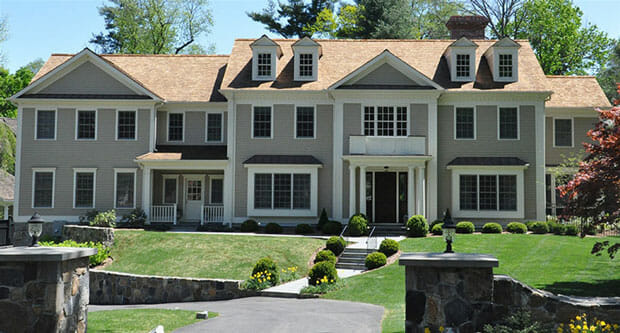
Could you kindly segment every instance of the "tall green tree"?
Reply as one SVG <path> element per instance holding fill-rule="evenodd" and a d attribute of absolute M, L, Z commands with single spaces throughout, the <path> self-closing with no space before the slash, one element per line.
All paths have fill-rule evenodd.
<path fill-rule="evenodd" d="M 14 134 L 10 128 L 6 125 L 0 122 L 0 168 L 6 171 L 11 174 L 14 174 L 15 170 L 16 139 Z"/>
<path fill-rule="evenodd" d="M 290 0 L 286 3 L 280 2 L 276 5 L 274 0 L 269 0 L 267 7 L 259 12 L 251 12 L 245 13 L 254 21 L 264 24 L 268 31 L 275 33 L 287 38 L 310 36 L 319 31 L 307 28 L 311 26 L 316 26 L 317 19 L 322 12 L 324 17 L 328 12 L 323 11 L 328 10 L 331 14 L 337 0 L 312 0 L 309 2 L 302 0 Z M 327 34 L 326 28 L 325 28 L 320 31 Z"/>
<path fill-rule="evenodd" d="M 616 46 L 611 54 L 607 63 L 601 71 L 597 74 L 597 79 L 603 90 L 608 98 L 612 101 L 617 97 L 617 88 L 616 84 L 620 81 L 620 41 L 616 41 Z"/>
<path fill-rule="evenodd" d="M 450 38 L 450 33 L 445 24 L 452 15 L 463 15 L 465 12 L 465 6 L 463 2 L 459 0 L 411 0 L 412 10 L 412 28 L 413 38 L 420 39 L 445 39 Z"/>
<path fill-rule="evenodd" d="M 471 13 L 486 17 L 489 21 L 489 27 L 494 38 L 500 39 L 506 37 L 515 38 L 517 32 L 527 21 L 526 15 L 522 10 L 523 5 L 525 0 L 469 0 L 469 8 Z"/>
<path fill-rule="evenodd" d="M 17 108 L 7 99 L 24 88 L 29 84 L 35 74 L 28 68 L 29 64 L 17 70 L 14 74 L 10 74 L 8 70 L 0 67 L 0 117 L 4 117 L 15 118 L 17 114 Z"/>
<path fill-rule="evenodd" d="M 349 4 L 343 4 L 338 9 L 337 14 L 332 8 L 324 8 L 319 14 L 313 24 L 305 25 L 304 30 L 308 36 L 315 36 L 331 38 L 358 38 L 360 32 L 360 28 L 357 23 L 360 19 L 360 9 L 357 5 Z"/>
<path fill-rule="evenodd" d="M 142 54 L 191 53 L 204 53 L 205 51 L 196 41 L 201 36 L 208 34 L 213 24 L 212 14 L 207 0 L 109 0 L 110 4 L 99 7 L 99 14 L 104 17 L 106 31 L 93 36 L 90 42 L 94 44 L 104 53 L 138 53 Z"/>
<path fill-rule="evenodd" d="M 410 0 L 358 0 L 357 3 L 360 12 L 358 18 L 357 26 L 359 27 L 359 31 L 358 38 L 387 39 L 405 39 L 415 37 L 412 30 L 413 18 L 413 10 Z"/>

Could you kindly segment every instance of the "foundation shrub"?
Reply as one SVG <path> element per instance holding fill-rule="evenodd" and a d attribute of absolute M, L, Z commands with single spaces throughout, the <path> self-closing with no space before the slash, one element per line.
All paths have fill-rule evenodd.
<path fill-rule="evenodd" d="M 279 224 L 275 223 L 268 223 L 265 228 L 265 233 L 270 234 L 281 234 L 283 230 L 281 226 Z"/>
<path fill-rule="evenodd" d="M 482 232 L 483 233 L 502 233 L 502 227 L 500 224 L 491 222 L 492 223 L 487 223 L 483 225 Z"/>
<path fill-rule="evenodd" d="M 443 224 L 444 223 L 436 223 L 431 229 L 431 233 L 434 235 L 442 235 L 443 233 L 443 228 L 442 230 Z"/>
<path fill-rule="evenodd" d="M 346 246 L 346 241 L 341 237 L 337 236 L 333 236 L 328 239 L 326 243 L 326 248 L 332 252 L 333 254 L 337 256 L 341 254 Z"/>
<path fill-rule="evenodd" d="M 526 225 L 520 222 L 511 222 L 507 224 L 506 230 L 509 232 L 515 234 L 523 234 L 527 233 L 528 230 Z"/>
<path fill-rule="evenodd" d="M 468 221 L 461 221 L 456 224 L 456 233 L 465 234 L 471 234 L 475 231 L 475 227 L 473 223 Z"/>
<path fill-rule="evenodd" d="M 303 235 L 310 234 L 314 232 L 313 228 L 308 224 L 297 224 L 295 228 L 295 233 L 298 234 Z"/>
<path fill-rule="evenodd" d="M 330 221 L 324 225 L 322 229 L 323 233 L 329 235 L 339 235 L 342 230 L 342 225 L 340 222 L 336 221 Z"/>
<path fill-rule="evenodd" d="M 541 221 L 537 221 L 531 224 L 531 231 L 535 234 L 545 234 L 549 232 L 550 231 L 547 222 Z"/>
<path fill-rule="evenodd" d="M 384 239 L 381 243 L 379 247 L 379 252 L 383 253 L 387 257 L 391 256 L 399 251 L 399 243 L 396 241 L 392 239 Z"/>
<path fill-rule="evenodd" d="M 241 232 L 257 232 L 259 228 L 259 226 L 258 222 L 252 219 L 248 219 L 241 224 L 240 229 Z"/>
<path fill-rule="evenodd" d="M 387 263 L 387 259 L 385 254 L 380 252 L 375 252 L 368 254 L 365 260 L 365 265 L 367 269 L 373 269 L 378 268 L 383 266 Z"/>
<path fill-rule="evenodd" d="M 360 236 L 365 234 L 367 230 L 367 223 L 368 225 L 366 218 L 361 214 L 355 214 L 357 215 L 352 216 L 349 221 L 348 228 L 349 234 L 352 236 Z"/>
<path fill-rule="evenodd" d="M 323 250 L 318 252 L 315 258 L 314 262 L 315 264 L 319 262 L 325 261 L 333 263 L 335 265 L 337 261 L 337 258 L 331 250 Z"/>
<path fill-rule="evenodd" d="M 420 215 L 413 215 L 407 222 L 407 237 L 424 237 L 428 234 L 429 228 L 427 221 L 424 216 Z"/>

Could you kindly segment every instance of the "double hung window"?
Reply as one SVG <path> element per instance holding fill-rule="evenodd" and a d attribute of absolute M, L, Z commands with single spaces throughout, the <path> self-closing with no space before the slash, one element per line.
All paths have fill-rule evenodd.
<path fill-rule="evenodd" d="M 408 108 L 405 106 L 365 106 L 363 112 L 363 133 L 367 136 L 408 136 Z"/>

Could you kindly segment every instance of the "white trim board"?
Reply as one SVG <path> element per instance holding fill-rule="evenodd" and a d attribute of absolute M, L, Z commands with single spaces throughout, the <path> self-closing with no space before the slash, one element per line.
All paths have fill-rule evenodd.
<path fill-rule="evenodd" d="M 73 168 L 73 200 L 72 209 L 92 209 L 96 207 L 96 196 L 97 188 L 96 184 L 97 184 L 96 180 L 97 176 L 97 168 Z M 77 186 L 77 173 L 91 173 L 93 176 L 93 185 L 92 192 L 93 190 L 92 202 L 92 206 L 78 207 L 76 206 Z"/>
<path fill-rule="evenodd" d="M 35 110 L 34 127 L 34 132 L 33 136 L 35 141 L 56 141 L 58 136 L 57 130 L 58 128 L 58 119 L 59 113 L 57 108 L 53 107 L 48 107 L 50 108 L 36 108 Z M 38 113 L 41 111 L 53 111 L 55 119 L 54 120 L 54 138 L 39 138 L 37 137 L 38 133 Z"/>
<path fill-rule="evenodd" d="M 138 131 L 139 113 L 137 109 L 116 109 L 115 112 L 116 117 L 115 118 L 115 141 L 137 141 L 138 139 Z M 135 116 L 134 127 L 134 138 L 132 139 L 119 139 L 118 135 L 119 121 L 119 112 L 134 112 Z"/>
<path fill-rule="evenodd" d="M 55 196 L 56 174 L 56 168 L 55 167 L 51 168 L 32 168 L 32 172 L 31 195 L 31 205 L 30 205 L 32 209 L 53 209 L 55 202 Z M 51 172 L 52 174 L 52 198 L 50 207 L 35 207 L 35 174 L 38 172 L 46 173 Z"/>

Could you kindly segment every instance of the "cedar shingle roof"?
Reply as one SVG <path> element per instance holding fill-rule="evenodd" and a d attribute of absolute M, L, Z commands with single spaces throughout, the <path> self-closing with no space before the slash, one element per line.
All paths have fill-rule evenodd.
<path fill-rule="evenodd" d="M 0 201 L 11 202 L 14 200 L 14 188 L 15 180 L 14 176 L 2 169 L 0 169 Z"/>
<path fill-rule="evenodd" d="M 589 108 L 598 107 L 607 108 L 612 107 L 608 99 L 594 76 L 559 76 L 549 75 L 547 78 L 551 86 L 553 93 L 550 99 L 546 104 L 547 107 L 585 107 Z"/>

